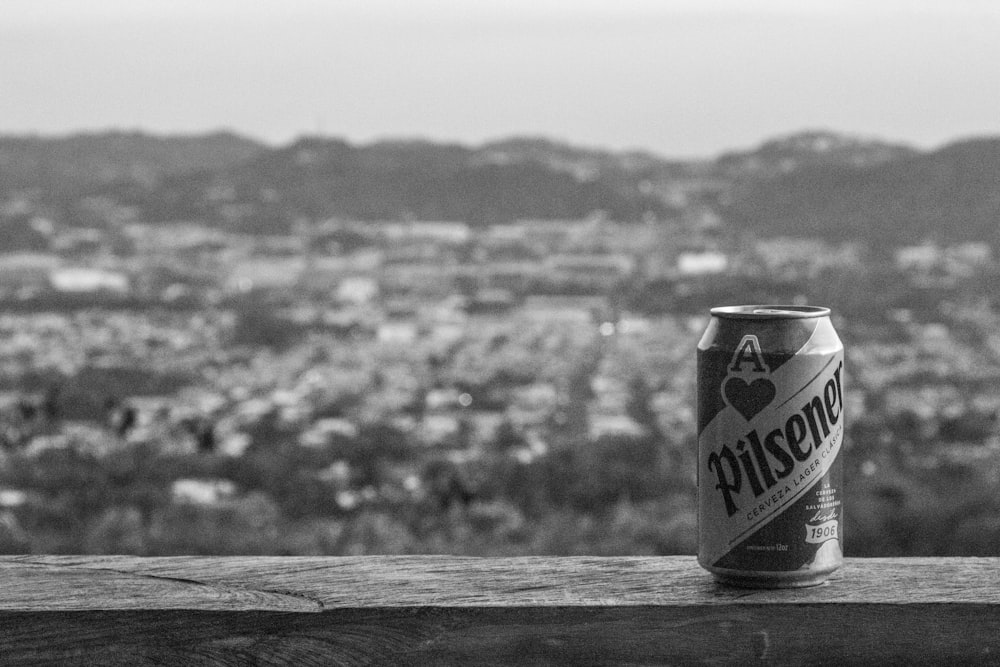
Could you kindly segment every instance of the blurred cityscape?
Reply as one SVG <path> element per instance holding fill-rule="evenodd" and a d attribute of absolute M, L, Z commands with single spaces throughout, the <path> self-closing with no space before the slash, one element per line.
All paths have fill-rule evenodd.
<path fill-rule="evenodd" d="M 695 552 L 695 348 L 712 306 L 742 303 L 807 303 L 831 306 L 847 353 L 846 548 L 848 555 L 1000 555 L 1000 306 L 995 295 L 1000 276 L 993 243 L 971 225 L 977 215 L 997 223 L 996 179 L 978 200 L 957 168 L 944 169 L 966 210 L 929 209 L 920 197 L 937 182 L 927 167 L 945 159 L 883 144 L 851 142 L 826 133 L 797 136 L 712 161 L 684 164 L 522 140 L 477 149 L 405 144 L 357 148 L 318 138 L 271 150 L 231 136 L 177 141 L 114 134 L 60 139 L 8 138 L 0 146 L 0 553 L 262 554 L 686 554 Z M 848 187 L 847 195 L 887 213 L 885 219 L 866 217 L 836 199 L 839 187 L 881 181 L 889 195 Z M 971 146 L 974 172 L 996 156 L 994 141 Z M 908 195 L 903 169 L 913 169 L 924 185 Z M 344 173 L 369 173 L 376 164 L 379 176 L 352 184 Z M 964 214 L 970 226 L 925 223 Z M 832 231 L 824 215 L 845 221 Z"/>

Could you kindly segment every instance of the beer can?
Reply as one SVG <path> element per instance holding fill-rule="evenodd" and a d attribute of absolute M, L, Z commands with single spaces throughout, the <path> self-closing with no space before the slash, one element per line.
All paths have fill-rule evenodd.
<path fill-rule="evenodd" d="M 807 306 L 752 305 L 714 308 L 697 350 L 698 487 L 699 563 L 723 583 L 760 588 L 802 587 L 823 583 L 842 563 L 842 464 L 839 457 L 845 431 L 843 346 L 833 326 L 828 308 Z"/>

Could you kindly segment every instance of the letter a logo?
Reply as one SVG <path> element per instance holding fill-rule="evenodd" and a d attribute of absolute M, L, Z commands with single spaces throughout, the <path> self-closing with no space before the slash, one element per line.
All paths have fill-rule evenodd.
<path fill-rule="evenodd" d="M 755 335 L 745 335 L 742 339 L 734 354 L 732 363 L 729 369 L 731 373 L 741 373 L 745 372 L 742 368 L 744 364 L 751 364 L 750 372 L 757 373 L 769 373 L 770 370 L 764 361 L 759 342 Z"/>

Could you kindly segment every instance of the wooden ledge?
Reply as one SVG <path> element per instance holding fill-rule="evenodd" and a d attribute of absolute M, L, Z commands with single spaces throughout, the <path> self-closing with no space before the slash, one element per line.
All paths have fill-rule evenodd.
<path fill-rule="evenodd" d="M 639 558 L 515 558 L 489 559 L 437 557 L 277 558 L 25 556 L 0 558 L 0 664 L 316 664 L 619 664 L 623 663 L 812 664 L 944 664 L 1000 661 L 1000 558 L 851 559 L 827 584 L 809 589 L 766 591 L 721 587 L 689 557 Z"/>

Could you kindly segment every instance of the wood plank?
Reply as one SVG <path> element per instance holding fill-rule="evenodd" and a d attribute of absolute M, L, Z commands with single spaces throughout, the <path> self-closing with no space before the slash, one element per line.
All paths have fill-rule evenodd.
<path fill-rule="evenodd" d="M 682 664 L 707 661 L 722 664 L 838 664 L 864 662 L 927 664 L 1000 661 L 1000 559 L 980 558 L 851 559 L 828 584 L 808 589 L 777 591 L 739 590 L 718 585 L 689 558 L 535 558 L 489 559 L 434 557 L 291 558 L 169 558 L 24 556 L 0 558 L 0 664 L 321 664 Z"/>
<path fill-rule="evenodd" d="M 0 609 L 34 610 L 129 609 L 133 608 L 288 611 L 319 611 L 324 608 L 440 606 L 454 607 L 511 606 L 632 606 L 669 604 L 683 606 L 856 602 L 896 604 L 960 602 L 1000 605 L 1000 558 L 959 558 L 849 559 L 825 586 L 796 590 L 749 590 L 719 586 L 691 557 L 571 558 L 467 558 L 431 556 L 317 558 L 309 557 L 187 557 L 141 558 L 125 556 L 0 556 L 0 576 L 5 583 L 0 593 Z"/>

